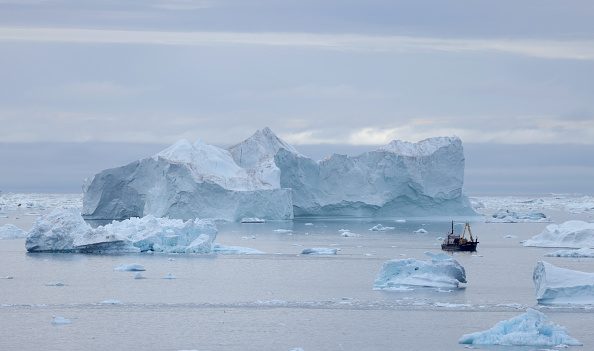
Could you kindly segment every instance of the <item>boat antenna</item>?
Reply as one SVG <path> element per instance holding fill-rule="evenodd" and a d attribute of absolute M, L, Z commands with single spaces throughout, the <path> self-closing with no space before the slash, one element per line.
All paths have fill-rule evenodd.
<path fill-rule="evenodd" d="M 452 219 L 451 224 L 451 234 L 454 234 L 454 224 Z"/>

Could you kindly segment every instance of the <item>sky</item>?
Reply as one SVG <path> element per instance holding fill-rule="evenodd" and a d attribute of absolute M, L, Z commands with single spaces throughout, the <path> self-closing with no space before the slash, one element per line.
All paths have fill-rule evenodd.
<path fill-rule="evenodd" d="M 338 150 L 365 151 L 395 139 L 415 141 L 434 136 L 457 135 L 465 142 L 467 155 L 466 188 L 472 192 L 574 192 L 593 193 L 594 93 L 594 1 L 527 1 L 439 0 L 429 1 L 189 0 L 0 0 L 0 171 L 0 191 L 78 191 L 81 176 L 151 154 L 181 138 L 200 139 L 216 145 L 231 145 L 267 125 L 286 141 L 315 154 Z"/>

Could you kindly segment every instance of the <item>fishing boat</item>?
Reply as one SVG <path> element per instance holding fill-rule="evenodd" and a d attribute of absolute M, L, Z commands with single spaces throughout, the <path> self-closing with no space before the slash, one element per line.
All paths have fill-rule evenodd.
<path fill-rule="evenodd" d="M 441 246 L 442 250 L 447 251 L 476 251 L 478 243 L 478 237 L 474 238 L 471 231 L 470 224 L 466 221 L 464 229 L 461 235 L 454 234 L 454 224 L 452 220 L 451 231 L 444 240 Z M 465 235 L 468 230 L 469 239 L 467 239 Z"/>

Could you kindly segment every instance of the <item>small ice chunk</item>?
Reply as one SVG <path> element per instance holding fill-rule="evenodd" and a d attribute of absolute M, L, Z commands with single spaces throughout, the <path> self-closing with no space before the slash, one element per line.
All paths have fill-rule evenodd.
<path fill-rule="evenodd" d="M 421 228 L 414 231 L 414 233 L 417 233 L 424 234 L 428 233 L 427 230 L 423 229 L 425 228 Z"/>
<path fill-rule="evenodd" d="M 241 219 L 241 223 L 265 223 L 266 221 L 265 219 L 254 217 L 247 217 Z"/>
<path fill-rule="evenodd" d="M 132 264 L 123 264 L 118 266 L 113 269 L 116 271 L 144 271 L 146 270 L 144 266 L 140 264 L 134 263 Z"/>
<path fill-rule="evenodd" d="M 218 254 L 237 255 L 245 255 L 260 254 L 264 254 L 264 252 L 252 248 L 237 246 L 229 246 L 218 244 L 214 244 L 212 250 L 213 252 Z"/>
<path fill-rule="evenodd" d="M 550 220 L 544 213 L 538 212 L 529 212 L 523 213 L 507 210 L 499 210 L 499 211 L 486 219 L 486 223 L 512 223 L 535 222 L 550 222 Z"/>
<path fill-rule="evenodd" d="M 162 276 L 162 279 L 170 279 L 168 280 L 176 279 L 176 276 L 171 273 L 166 274 L 163 278 Z"/>
<path fill-rule="evenodd" d="M 290 229 L 282 229 L 278 228 L 280 229 L 275 229 L 274 232 L 281 233 L 290 233 L 294 232 Z"/>
<path fill-rule="evenodd" d="M 378 224 L 368 229 L 371 231 L 383 231 L 394 230 L 395 228 L 396 227 L 384 226 L 382 224 Z"/>
<path fill-rule="evenodd" d="M 577 346 L 582 345 L 582 343 L 568 335 L 564 328 L 552 322 L 542 313 L 536 310 L 529 308 L 525 313 L 510 319 L 499 322 L 493 328 L 480 332 L 463 335 L 459 340 L 459 344 L 500 345 L 529 346 L 547 346 L 566 345 Z"/>
<path fill-rule="evenodd" d="M 101 304 L 114 305 L 119 305 L 123 304 L 120 300 L 114 299 L 108 299 L 100 302 Z"/>
<path fill-rule="evenodd" d="M 398 219 L 394 221 L 397 223 L 404 223 L 407 221 L 404 219 Z"/>
<path fill-rule="evenodd" d="M 505 235 L 504 238 L 508 239 L 512 239 L 517 237 L 514 235 Z"/>
<path fill-rule="evenodd" d="M 336 255 L 338 250 L 337 248 L 318 247 L 316 248 L 307 248 L 302 250 L 301 254 L 308 255 Z"/>
<path fill-rule="evenodd" d="M 54 325 L 62 325 L 71 324 L 72 322 L 72 321 L 62 316 L 53 316 L 51 323 Z"/>
<path fill-rule="evenodd" d="M 67 285 L 61 282 L 56 282 L 54 283 L 49 283 L 45 284 L 45 286 L 62 287 Z"/>
<path fill-rule="evenodd" d="M 342 231 L 340 235 L 343 237 L 359 237 L 362 235 L 355 233 L 353 233 L 349 231 L 344 231 L 343 233 Z"/>
<path fill-rule="evenodd" d="M 146 277 L 139 272 L 137 272 L 136 274 L 135 272 L 134 279 L 146 279 Z"/>
<path fill-rule="evenodd" d="M 12 276 L 2 276 L 4 277 L 0 277 L 0 279 L 3 279 L 10 280 L 15 278 Z"/>
<path fill-rule="evenodd" d="M 304 224 L 306 226 L 313 226 L 314 224 L 309 222 Z"/>

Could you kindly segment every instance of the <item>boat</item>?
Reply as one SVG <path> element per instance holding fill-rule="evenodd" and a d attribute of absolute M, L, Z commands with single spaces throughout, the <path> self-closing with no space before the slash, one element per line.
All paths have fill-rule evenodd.
<path fill-rule="evenodd" d="M 478 237 L 474 238 L 471 230 L 470 225 L 467 221 L 465 224 L 464 230 L 461 235 L 454 234 L 454 224 L 452 220 L 451 231 L 444 240 L 441 246 L 442 250 L 447 251 L 468 251 L 475 252 L 478 244 Z M 468 239 L 464 236 L 468 230 L 469 237 Z"/>

